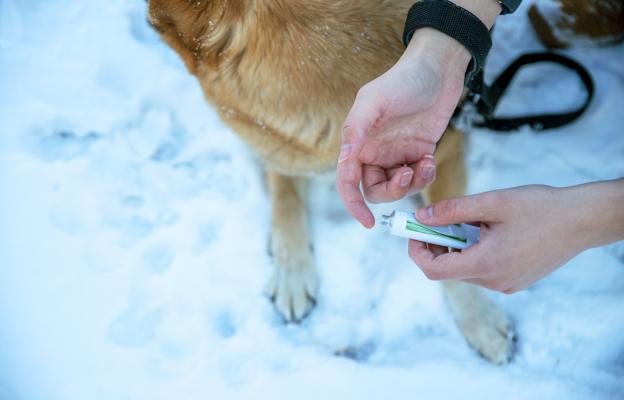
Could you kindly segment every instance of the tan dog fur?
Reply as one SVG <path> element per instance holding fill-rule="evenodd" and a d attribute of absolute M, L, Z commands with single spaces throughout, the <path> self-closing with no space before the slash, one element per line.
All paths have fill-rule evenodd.
<path fill-rule="evenodd" d="M 413 0 L 149 0 L 149 20 L 168 44 L 180 54 L 190 72 L 196 76 L 207 98 L 217 109 L 223 119 L 262 157 L 267 173 L 273 208 L 271 246 L 276 265 L 268 291 L 278 309 L 287 321 L 298 321 L 308 313 L 315 303 L 317 279 L 310 247 L 303 191 L 306 176 L 335 169 L 341 136 L 341 127 L 359 88 L 391 67 L 402 53 L 401 35 L 404 18 Z M 466 339 L 480 354 L 497 363 L 507 360 L 511 352 L 511 327 L 505 316 L 475 287 L 455 282 L 444 284 L 451 309 Z M 466 180 L 463 162 L 463 138 L 460 132 L 448 130 L 437 149 L 438 178 L 426 194 L 429 202 L 463 194 Z"/>

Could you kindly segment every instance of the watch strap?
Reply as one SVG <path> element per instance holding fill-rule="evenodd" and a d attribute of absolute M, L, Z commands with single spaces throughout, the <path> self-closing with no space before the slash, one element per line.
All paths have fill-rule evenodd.
<path fill-rule="evenodd" d="M 501 10 L 502 8 L 501 14 L 509 14 L 514 12 L 518 8 L 521 3 L 522 0 L 499 0 L 499 4 L 501 5 Z"/>
<path fill-rule="evenodd" d="M 415 31 L 420 28 L 429 27 L 444 33 L 462 44 L 472 55 L 472 61 L 466 76 L 466 85 L 470 85 L 471 81 L 484 66 L 486 57 L 492 45 L 489 31 L 479 18 L 465 9 L 447 0 L 423 0 L 414 4 L 408 12 L 403 35 L 403 43 L 407 46 Z"/>

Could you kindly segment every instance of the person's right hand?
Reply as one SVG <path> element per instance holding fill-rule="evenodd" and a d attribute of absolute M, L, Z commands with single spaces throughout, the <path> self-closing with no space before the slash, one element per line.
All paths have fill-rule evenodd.
<path fill-rule="evenodd" d="M 343 140 L 337 168 L 337 189 L 349 213 L 367 228 L 374 226 L 374 218 L 366 204 L 360 190 L 360 181 L 367 200 L 374 203 L 398 200 L 403 197 L 421 190 L 435 179 L 435 165 L 433 154 L 437 142 L 446 128 L 462 93 L 465 73 L 470 57 L 469 52 L 459 43 L 442 33 L 428 28 L 416 30 L 408 48 L 401 58 L 390 70 L 361 88 L 343 127 Z"/>
<path fill-rule="evenodd" d="M 431 280 L 461 280 L 506 293 L 512 293 L 525 288 L 555 270 L 583 250 L 624 239 L 624 179 L 598 182 L 565 188 L 557 188 L 535 185 L 500 190 L 441 201 L 418 210 L 417 217 L 421 223 L 437 226 L 465 222 L 481 222 L 480 242 L 464 250 L 449 252 L 446 248 L 417 241 L 409 241 L 409 255 Z"/>

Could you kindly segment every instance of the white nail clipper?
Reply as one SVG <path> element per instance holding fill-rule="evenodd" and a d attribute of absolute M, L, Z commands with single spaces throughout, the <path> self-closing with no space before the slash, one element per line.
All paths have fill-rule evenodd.
<path fill-rule="evenodd" d="M 444 226 L 431 226 L 420 223 L 416 218 L 413 212 L 398 211 L 394 210 L 390 215 L 382 215 L 381 224 L 388 226 L 391 234 L 402 237 L 416 240 L 437 245 L 459 249 L 464 249 L 474 244 L 479 242 L 480 232 L 480 228 L 469 224 L 455 224 Z"/>

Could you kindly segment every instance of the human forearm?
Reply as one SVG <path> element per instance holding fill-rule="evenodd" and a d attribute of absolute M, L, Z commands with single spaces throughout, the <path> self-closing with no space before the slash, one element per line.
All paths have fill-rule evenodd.
<path fill-rule="evenodd" d="M 580 185 L 562 189 L 565 195 L 571 199 L 571 205 L 570 213 L 574 213 L 577 217 L 576 224 L 579 242 L 583 248 L 588 248 L 600 246 L 624 239 L 624 178 L 615 180 L 596 182 Z"/>

